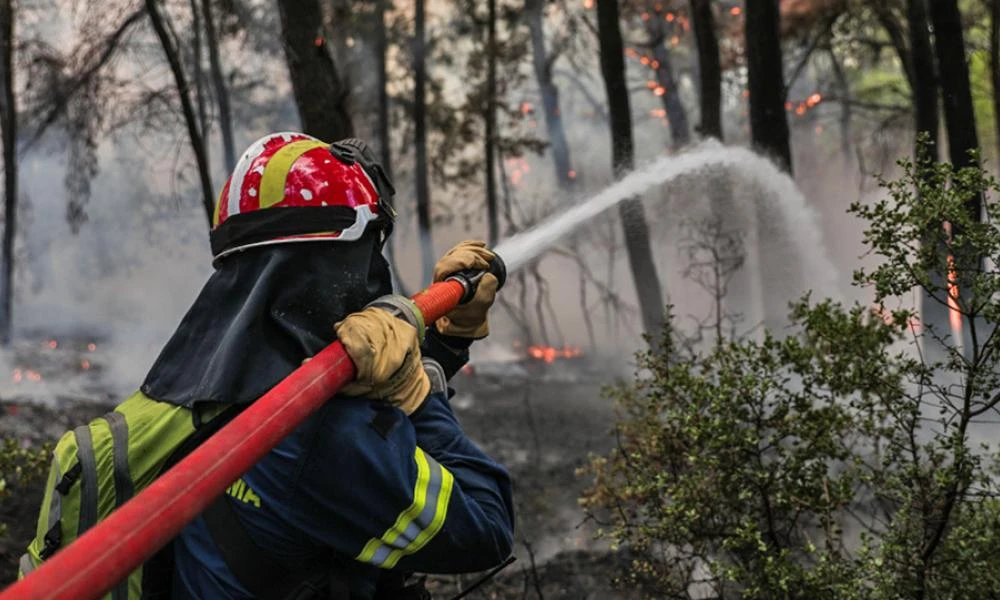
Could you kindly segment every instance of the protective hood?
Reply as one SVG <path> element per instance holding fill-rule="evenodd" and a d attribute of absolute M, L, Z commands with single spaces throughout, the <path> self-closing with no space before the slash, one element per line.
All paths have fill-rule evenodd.
<path fill-rule="evenodd" d="M 249 405 L 309 358 L 337 339 L 333 324 L 373 300 L 392 291 L 389 267 L 382 255 L 378 232 L 370 232 L 356 242 L 324 243 L 298 243 L 250 249 L 223 259 L 151 368 L 141 388 L 143 393 L 154 399 L 188 407 L 205 401 Z"/>

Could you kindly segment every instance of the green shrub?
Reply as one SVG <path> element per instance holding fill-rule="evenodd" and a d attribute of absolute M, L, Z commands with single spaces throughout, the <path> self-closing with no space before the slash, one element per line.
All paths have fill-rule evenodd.
<path fill-rule="evenodd" d="M 995 442 L 981 435 L 984 424 L 1000 414 L 1000 335 L 995 335 L 1000 317 L 1000 232 L 994 224 L 1000 206 L 988 200 L 981 223 L 967 209 L 970 200 L 998 193 L 997 184 L 981 170 L 902 161 L 903 178 L 883 183 L 885 199 L 850 209 L 868 223 L 865 241 L 881 264 L 855 273 L 855 283 L 873 288 L 877 308 L 804 298 L 792 305 L 789 336 L 694 343 L 670 321 L 651 350 L 638 355 L 637 376 L 605 391 L 618 404 L 617 448 L 607 456 L 594 457 L 586 470 L 594 482 L 580 502 L 603 525 L 600 534 L 644 557 L 634 562 L 630 576 L 656 581 L 655 597 L 860 599 L 929 598 L 983 598 L 1000 596 L 1000 506 Z M 953 303 L 962 321 L 964 341 L 904 309 L 890 310 L 896 298 L 922 288 L 927 302 Z M 949 265 L 959 289 L 947 286 Z"/>

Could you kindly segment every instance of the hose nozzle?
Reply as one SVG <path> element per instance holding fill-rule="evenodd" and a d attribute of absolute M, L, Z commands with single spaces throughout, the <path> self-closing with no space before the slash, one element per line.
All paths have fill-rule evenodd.
<path fill-rule="evenodd" d="M 494 253 L 494 257 L 489 263 L 487 270 L 467 270 L 456 273 L 448 277 L 447 280 L 453 280 L 458 282 L 464 287 L 464 293 L 459 303 L 463 304 L 472 300 L 476 293 L 478 285 L 482 278 L 486 273 L 491 273 L 498 279 L 498 289 L 502 288 L 505 283 L 507 275 L 506 265 L 500 256 Z"/>

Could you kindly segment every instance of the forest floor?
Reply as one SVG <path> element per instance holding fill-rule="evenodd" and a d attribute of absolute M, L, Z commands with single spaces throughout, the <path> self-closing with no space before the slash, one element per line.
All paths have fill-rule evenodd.
<path fill-rule="evenodd" d="M 468 435 L 509 469 L 514 480 L 517 517 L 516 562 L 466 598 L 492 599 L 537 598 L 556 599 L 639 598 L 638 592 L 621 589 L 612 583 L 627 570 L 628 556 L 610 551 L 607 544 L 594 538 L 595 527 L 576 503 L 588 480 L 576 474 L 591 453 L 605 453 L 612 445 L 613 405 L 600 395 L 600 386 L 610 381 L 592 375 L 601 369 L 588 361 L 567 361 L 549 366 L 541 363 L 489 365 L 459 374 L 452 382 L 457 391 L 451 402 Z M 25 445 L 36 446 L 57 440 L 62 433 L 99 415 L 114 405 L 111 395 L 98 389 L 96 373 L 80 373 L 79 364 L 88 356 L 85 348 L 72 353 L 59 352 L 75 380 L 74 393 L 65 396 L 51 391 L 59 388 L 51 381 L 55 367 L 50 367 L 46 385 L 32 394 L 18 392 L 32 388 L 0 385 L 0 437 L 15 437 Z M 16 493 L 0 504 L 0 523 L 9 524 L 8 536 L 0 539 L 0 587 L 16 575 L 16 562 L 33 533 L 41 491 L 38 484 Z M 477 575 L 430 577 L 427 585 L 436 598 L 448 599 L 478 580 Z M 38 392 L 56 395 L 52 398 L 39 398 Z M 100 370 L 98 359 L 87 370 Z"/>

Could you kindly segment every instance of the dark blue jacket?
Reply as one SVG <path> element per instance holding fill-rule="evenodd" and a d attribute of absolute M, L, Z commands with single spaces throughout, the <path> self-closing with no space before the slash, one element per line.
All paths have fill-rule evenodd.
<path fill-rule="evenodd" d="M 362 399 L 334 398 L 228 489 L 228 498 L 257 545 L 291 568 L 314 560 L 331 549 L 343 558 L 352 598 L 371 598 L 380 568 L 427 573 L 453 573 L 483 570 L 503 561 L 511 553 L 514 518 L 510 478 L 504 468 L 486 455 L 464 435 L 443 393 L 435 393 L 411 416 L 387 405 Z M 174 544 L 176 565 L 173 598 L 243 599 L 252 597 L 233 576 L 218 553 L 201 517 L 185 528 Z"/>

